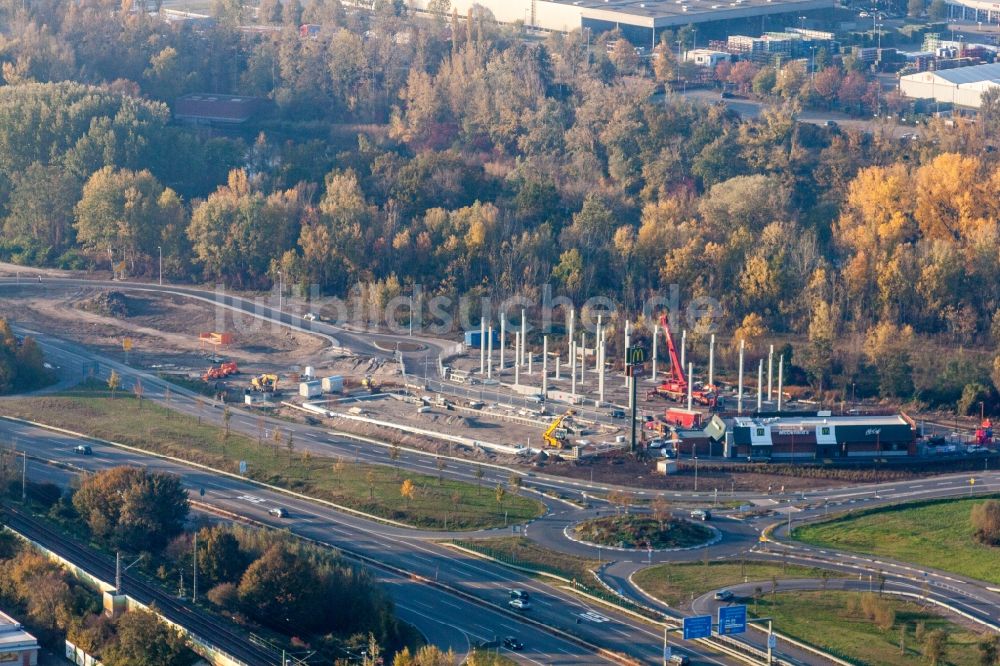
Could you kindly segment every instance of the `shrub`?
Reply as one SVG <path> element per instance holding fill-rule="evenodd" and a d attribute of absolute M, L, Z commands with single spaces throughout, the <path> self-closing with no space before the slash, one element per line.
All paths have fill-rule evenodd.
<path fill-rule="evenodd" d="M 975 538 L 982 543 L 993 546 L 1000 545 L 1000 501 L 994 500 L 989 500 L 985 502 L 973 505 L 971 510 L 970 519 L 975 532 Z"/>
<path fill-rule="evenodd" d="M 227 611 L 235 611 L 239 605 L 239 596 L 237 588 L 235 584 L 226 582 L 217 585 L 210 590 L 207 594 L 208 599 L 214 604 Z"/>

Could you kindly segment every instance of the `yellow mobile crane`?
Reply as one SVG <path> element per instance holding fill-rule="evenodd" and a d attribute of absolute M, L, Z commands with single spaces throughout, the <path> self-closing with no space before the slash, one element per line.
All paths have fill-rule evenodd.
<path fill-rule="evenodd" d="M 543 439 L 548 446 L 555 448 L 563 448 L 567 446 L 567 442 L 568 432 L 566 428 L 561 427 L 565 420 L 575 415 L 575 410 L 569 409 L 566 413 L 555 418 L 543 434 Z"/>

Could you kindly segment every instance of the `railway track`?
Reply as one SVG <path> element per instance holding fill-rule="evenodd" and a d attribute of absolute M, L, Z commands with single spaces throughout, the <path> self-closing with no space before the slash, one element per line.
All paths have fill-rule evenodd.
<path fill-rule="evenodd" d="M 126 594 L 142 604 L 156 607 L 156 611 L 172 622 L 182 627 L 200 642 L 228 655 L 248 666 L 282 665 L 282 653 L 274 648 L 250 641 L 248 637 L 236 633 L 221 625 L 218 618 L 210 615 L 199 608 L 185 603 L 156 586 L 146 582 L 142 577 L 124 572 L 122 576 L 122 585 Z M 18 509 L 7 506 L 7 525 L 27 538 L 56 553 L 101 580 L 112 582 L 115 578 L 115 563 L 113 559 L 56 531 Z"/>

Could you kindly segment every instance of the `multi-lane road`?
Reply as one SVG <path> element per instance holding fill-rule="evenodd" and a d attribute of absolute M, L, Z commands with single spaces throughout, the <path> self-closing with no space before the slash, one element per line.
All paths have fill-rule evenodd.
<path fill-rule="evenodd" d="M 19 447 L 40 459 L 65 461 L 90 470 L 121 464 L 136 464 L 179 474 L 198 501 L 222 511 L 292 530 L 383 565 L 380 570 L 403 618 L 415 624 L 432 642 L 464 654 L 473 643 L 513 634 L 521 638 L 527 649 L 516 657 L 525 663 L 552 664 L 596 663 L 609 658 L 595 653 L 592 644 L 650 663 L 660 662 L 661 628 L 493 563 L 460 553 L 437 542 L 451 536 L 392 526 L 263 487 L 249 481 L 115 447 L 95 445 L 93 456 L 73 456 L 76 438 L 27 425 L 0 420 L 0 438 L 16 437 Z M 921 480 L 822 490 L 792 495 L 768 496 L 736 493 L 735 497 L 791 513 L 795 522 L 816 518 L 838 508 L 964 494 L 969 491 L 969 473 Z M 601 508 L 591 495 L 608 492 L 609 486 L 521 471 L 527 492 L 536 492 L 548 509 L 547 516 L 527 527 L 527 535 L 549 547 L 605 559 L 610 555 L 565 539 L 562 529 Z M 894 587 L 920 586 L 924 594 L 980 620 L 996 622 L 1000 597 L 980 583 L 899 563 L 878 562 L 879 568 Z M 386 357 L 400 336 L 361 334 L 318 322 L 311 322 L 260 303 L 198 289 L 163 287 L 162 291 L 203 299 L 235 310 L 327 336 L 331 343 L 360 353 Z M 141 376 L 147 399 L 162 400 L 167 384 L 156 376 L 100 356 L 83 347 L 40 331 L 31 331 L 39 340 L 52 364 L 75 371 L 83 363 L 99 363 L 104 374 L 115 368 L 129 383 Z M 270 420 L 269 426 L 294 430 L 299 449 L 377 464 L 389 464 L 388 447 L 360 441 L 319 427 Z M 773 518 L 744 521 L 725 519 L 713 521 L 723 538 L 709 549 L 711 557 L 730 557 L 758 547 L 761 532 L 783 535 L 766 521 Z M 702 553 L 613 553 L 615 562 L 602 573 L 610 586 L 649 604 L 630 584 L 630 574 L 650 562 L 700 558 Z M 769 549 L 786 548 L 788 561 L 799 560 L 851 571 L 871 565 L 870 558 L 771 543 Z M 157 286 L 45 278 L 36 288 L 49 289 L 103 286 L 161 291 Z M 524 618 L 506 609 L 507 590 L 513 586 L 530 590 L 536 602 Z M 432 455 L 405 450 L 397 463 L 402 467 L 433 474 L 439 473 Z M 704 645 L 684 644 L 683 649 L 697 663 L 734 663 L 734 657 L 707 650 Z M 171 407 L 190 414 L 201 412 L 198 396 L 171 385 Z M 475 483 L 478 464 L 454 459 L 444 471 L 449 476 Z M 234 409 L 230 427 L 255 437 L 260 417 Z M 29 468 L 30 476 L 66 484 L 68 471 L 34 462 Z M 1000 490 L 998 473 L 976 473 L 976 493 Z M 710 495 L 680 492 L 662 494 L 677 502 L 706 503 Z M 484 465 L 486 483 L 506 482 L 510 469 Z M 593 506 L 589 511 L 540 495 L 546 489 Z M 426 349 L 414 355 L 438 353 L 452 343 L 420 338 Z M 272 519 L 266 509 L 281 505 L 291 513 L 287 519 Z M 812 663 L 816 660 L 792 651 L 786 653 L 792 663 Z M 203 413 L 211 422 L 221 422 L 221 408 Z M 0 290 L 16 281 L 0 278 Z M 634 488 L 640 496 L 659 493 Z"/>

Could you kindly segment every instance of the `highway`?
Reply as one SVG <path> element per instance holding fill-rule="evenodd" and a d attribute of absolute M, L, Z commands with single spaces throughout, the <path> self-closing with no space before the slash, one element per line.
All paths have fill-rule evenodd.
<path fill-rule="evenodd" d="M 75 438 L 0 420 L 0 438 L 17 437 L 18 446 L 41 458 L 63 460 L 91 470 L 127 463 L 178 473 L 192 493 L 205 489 L 204 502 L 218 509 L 277 526 L 427 579 L 420 582 L 383 568 L 384 582 L 397 601 L 401 616 L 419 627 L 434 643 L 463 652 L 473 643 L 514 632 L 525 642 L 527 650 L 516 657 L 524 663 L 553 664 L 594 663 L 603 659 L 570 638 L 553 634 L 506 610 L 507 589 L 516 586 L 531 590 L 537 601 L 527 618 L 648 663 L 659 663 L 661 634 L 657 627 L 524 576 L 508 568 L 451 550 L 435 542 L 453 536 L 381 524 L 314 502 L 267 490 L 250 482 L 111 447 L 95 446 L 95 456 L 72 456 Z M 970 473 L 916 480 L 787 494 L 734 493 L 733 498 L 788 512 L 796 523 L 821 517 L 831 510 L 968 494 Z M 585 510 L 539 495 L 550 513 L 527 528 L 526 535 L 548 547 L 606 560 L 609 552 L 567 540 L 562 534 L 565 527 L 608 507 L 591 496 L 613 487 L 520 470 L 526 492 L 552 490 L 591 507 Z M 894 585 L 912 585 L 915 579 L 934 596 L 985 620 L 997 620 L 1000 597 L 982 584 L 900 563 L 878 562 Z M 167 383 L 152 374 L 125 365 L 42 331 L 28 331 L 40 341 L 50 362 L 72 375 L 83 364 L 100 363 L 99 377 L 116 368 L 128 385 L 141 376 L 147 398 L 162 401 Z M 387 446 L 366 443 L 324 428 L 268 419 L 266 425 L 294 431 L 298 449 L 367 463 L 390 464 Z M 400 336 L 362 334 L 302 319 L 241 299 L 228 296 L 225 305 L 261 317 L 279 316 L 285 324 L 314 330 L 359 353 L 385 356 Z M 760 548 L 759 537 L 776 519 L 733 520 L 724 518 L 711 521 L 722 533 L 720 542 L 705 550 L 711 558 L 731 557 Z M 625 594 L 650 603 L 629 585 L 629 575 L 649 562 L 701 559 L 703 551 L 643 553 L 614 553 L 615 563 L 604 571 L 604 580 Z M 786 548 L 788 560 L 809 560 L 832 568 L 871 569 L 871 558 L 770 542 L 769 549 Z M 221 406 L 202 407 L 208 400 L 170 384 L 171 408 L 221 424 Z M 433 454 L 404 450 L 398 462 L 401 468 L 438 474 Z M 658 495 L 675 502 L 704 505 L 712 499 L 711 493 L 633 491 L 640 497 Z M 475 483 L 478 464 L 452 458 L 444 475 Z M 734 663 L 733 659 L 710 652 L 700 645 L 685 644 L 682 649 L 697 663 Z M 259 416 L 234 409 L 231 428 L 256 437 Z M 133 288 L 215 299 L 215 293 L 202 290 L 141 284 Z M 67 484 L 66 473 L 50 465 L 31 465 L 30 476 Z M 976 473 L 975 493 L 1000 491 L 1000 476 L 995 472 Z M 512 470 L 484 465 L 484 483 L 505 483 Z M 82 280 L 52 280 L 66 286 L 103 286 L 120 289 L 123 283 Z M 277 523 L 266 511 L 275 505 L 287 507 L 290 517 Z M 448 343 L 420 338 L 429 350 L 444 349 Z M 804 663 L 797 655 L 787 655 L 793 663 Z M 14 280 L 0 278 L 0 289 Z M 51 287 L 47 278 L 41 284 L 43 289 Z M 450 590 L 434 587 L 435 580 Z M 772 532 L 780 538 L 782 526 Z"/>

